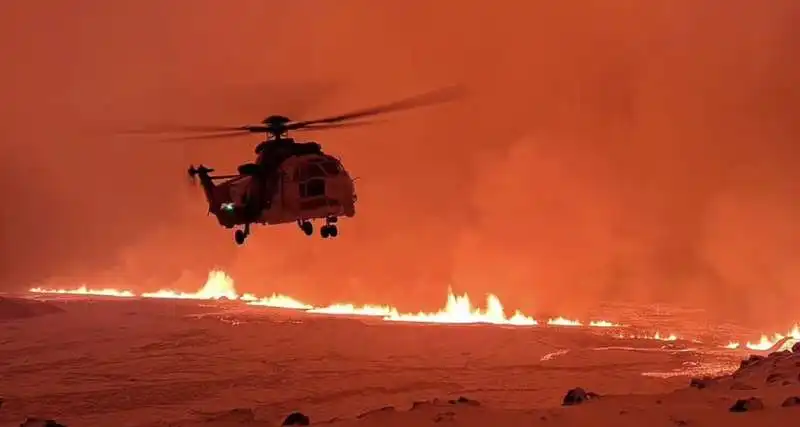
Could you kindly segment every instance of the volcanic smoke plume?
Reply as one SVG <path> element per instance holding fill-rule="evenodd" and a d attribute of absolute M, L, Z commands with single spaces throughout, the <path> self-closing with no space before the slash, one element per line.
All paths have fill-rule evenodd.
<path fill-rule="evenodd" d="M 1 70 L 0 137 L 3 145 L 2 288 L 21 290 L 48 278 L 71 283 L 125 284 L 139 292 L 201 281 L 209 267 L 221 266 L 238 278 L 243 291 L 285 293 L 319 305 L 332 300 L 390 301 L 401 309 L 435 309 L 446 286 L 475 295 L 491 292 L 529 312 L 556 311 L 578 316 L 604 299 L 669 300 L 708 308 L 711 314 L 776 329 L 792 322 L 800 272 L 793 257 L 800 246 L 798 152 L 800 92 L 799 34 L 800 6 L 793 0 L 668 3 L 584 1 L 580 7 L 542 0 L 503 5 L 473 0 L 455 2 L 376 2 L 351 0 L 314 4 L 243 1 L 234 6 L 208 0 L 186 6 L 150 0 L 125 3 L 88 1 L 73 3 L 4 2 L 0 8 L 0 55 L 8 59 Z M 253 139 L 187 144 L 118 137 L 113 131 L 159 122 L 241 124 L 274 112 L 309 117 L 379 103 L 452 83 L 468 86 L 470 98 L 456 104 L 400 114 L 376 126 L 314 135 L 359 179 L 358 217 L 342 223 L 337 241 L 308 240 L 291 226 L 256 229 L 246 248 L 235 248 L 229 234 L 207 217 L 199 189 L 187 189 L 182 174 L 188 164 L 201 162 L 225 172 L 252 158 Z"/>

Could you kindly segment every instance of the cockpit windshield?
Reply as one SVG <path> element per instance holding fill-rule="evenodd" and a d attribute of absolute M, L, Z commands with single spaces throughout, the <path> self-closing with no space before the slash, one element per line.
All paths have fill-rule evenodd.
<path fill-rule="evenodd" d="M 322 169 L 324 170 L 327 175 L 338 175 L 341 171 L 341 167 L 339 163 L 331 160 L 332 161 L 327 161 L 321 164 Z"/>
<path fill-rule="evenodd" d="M 299 182 L 318 177 L 333 176 L 339 175 L 342 171 L 342 167 L 339 162 L 332 160 L 327 160 L 323 162 L 316 162 L 304 164 L 296 170 L 294 178 Z"/>

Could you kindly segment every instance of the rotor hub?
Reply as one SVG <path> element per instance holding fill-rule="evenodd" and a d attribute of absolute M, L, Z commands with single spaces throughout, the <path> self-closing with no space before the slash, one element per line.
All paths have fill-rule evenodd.
<path fill-rule="evenodd" d="M 292 121 L 288 117 L 280 115 L 271 115 L 262 120 L 261 124 L 265 125 L 265 131 L 273 137 L 278 138 L 287 132 L 288 128 L 288 124 Z"/>

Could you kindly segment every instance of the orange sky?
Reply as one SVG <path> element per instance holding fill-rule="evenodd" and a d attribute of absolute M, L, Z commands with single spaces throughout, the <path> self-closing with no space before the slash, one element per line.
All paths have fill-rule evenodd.
<path fill-rule="evenodd" d="M 408 309 L 438 307 L 449 282 L 459 291 L 491 292 L 529 312 L 557 310 L 580 314 L 602 299 L 666 299 L 710 308 L 713 314 L 766 326 L 783 326 L 797 314 L 800 235 L 800 147 L 800 29 L 800 4 L 793 0 L 719 2 L 711 0 L 663 2 L 586 0 L 563 5 L 551 1 L 501 2 L 470 0 L 379 2 L 368 0 L 309 1 L 193 0 L 192 5 L 154 0 L 119 2 L 92 0 L 37 2 L 13 0 L 0 4 L 0 90 L 0 136 L 4 197 L 0 289 L 25 289 L 32 281 L 55 277 L 122 283 L 148 290 L 177 282 L 192 290 L 201 283 L 209 267 L 222 266 L 235 277 L 241 290 L 288 293 L 312 302 L 334 299 L 386 302 Z M 257 138 L 191 143 L 168 143 L 113 135 L 113 131 L 160 122 L 242 124 L 276 112 L 302 119 L 380 103 L 453 83 L 466 84 L 471 96 L 461 103 L 398 114 L 379 126 L 312 134 L 358 178 L 358 217 L 341 223 L 338 240 L 307 239 L 295 226 L 257 228 L 245 247 L 237 249 L 230 234 L 206 215 L 200 189 L 186 187 L 186 165 L 201 162 L 225 172 L 250 159 Z"/>

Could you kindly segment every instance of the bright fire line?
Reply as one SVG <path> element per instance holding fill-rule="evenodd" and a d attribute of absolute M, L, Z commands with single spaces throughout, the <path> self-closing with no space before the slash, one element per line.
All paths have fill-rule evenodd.
<path fill-rule="evenodd" d="M 304 311 L 310 313 L 352 316 L 369 316 L 378 317 L 385 321 L 449 324 L 471 324 L 478 323 L 517 326 L 537 326 L 540 322 L 516 309 L 510 318 L 506 316 L 504 307 L 498 297 L 492 294 L 486 295 L 486 309 L 474 308 L 468 294 L 456 295 L 449 288 L 445 307 L 437 312 L 400 313 L 395 307 L 387 305 L 363 305 L 359 306 L 349 303 L 337 303 L 322 307 L 316 307 L 285 295 L 274 293 L 266 298 L 246 293 L 241 295 L 236 292 L 233 279 L 221 270 L 212 270 L 204 286 L 196 292 L 189 293 L 166 289 L 136 295 L 132 291 L 109 288 L 93 289 L 84 286 L 74 289 L 51 289 L 36 287 L 29 289 L 31 293 L 76 295 L 131 298 L 135 297 L 165 299 L 211 300 L 239 300 L 251 305 Z M 786 335 L 774 334 L 771 338 L 764 334 L 757 343 L 747 342 L 744 347 L 753 350 L 765 351 L 771 349 L 782 340 L 792 343 L 800 340 L 800 326 L 796 325 Z M 545 321 L 548 326 L 565 327 L 618 328 L 626 326 L 603 320 L 592 320 L 587 323 L 559 316 Z M 651 335 L 627 335 L 619 333 L 615 335 L 619 338 L 640 339 L 651 339 L 665 341 L 675 341 L 679 337 L 673 333 L 665 334 L 658 331 Z M 740 342 L 733 341 L 722 347 L 730 349 L 741 348 Z"/>

